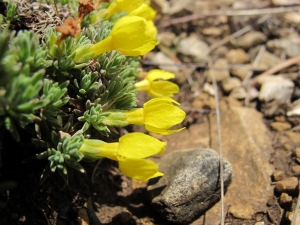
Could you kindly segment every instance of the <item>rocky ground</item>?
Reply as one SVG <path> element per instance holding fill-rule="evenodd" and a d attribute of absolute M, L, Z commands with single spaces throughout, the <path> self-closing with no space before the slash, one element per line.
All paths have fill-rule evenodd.
<path fill-rule="evenodd" d="M 10 193 L 6 193 L 10 201 L 7 208 L 0 213 L 0 224 L 111 224 L 169 225 L 170 221 L 194 225 L 216 225 L 220 223 L 221 213 L 218 155 L 221 146 L 224 161 L 225 186 L 227 190 L 224 198 L 225 220 L 227 225 L 248 225 L 289 224 L 295 211 L 298 195 L 300 168 L 300 135 L 299 131 L 300 99 L 299 81 L 300 43 L 299 27 L 300 19 L 300 1 L 276 0 L 221 0 L 217 1 L 205 0 L 151 0 L 158 12 L 156 23 L 160 31 L 158 38 L 160 43 L 154 51 L 146 56 L 144 63 L 144 69 L 160 68 L 173 72 L 176 76 L 175 82 L 180 85 L 181 91 L 175 98 L 188 114 L 183 124 L 185 130 L 166 137 L 155 135 L 160 139 L 168 142 L 166 153 L 153 159 L 160 164 L 166 174 L 164 178 L 157 182 L 152 180 L 150 184 L 130 180 L 120 173 L 113 162 L 104 159 L 101 163 L 84 164 L 88 174 L 84 175 L 74 172 L 70 175 L 70 183 L 67 187 L 57 174 L 50 177 L 42 187 L 38 186 L 40 172 L 45 164 L 42 160 L 36 163 L 19 166 L 23 156 L 12 150 L 9 154 L 15 155 L 15 159 L 11 163 L 11 169 L 6 175 L 19 182 L 19 187 Z M 221 115 L 219 124 L 216 115 L 216 96 Z M 165 206 L 163 202 L 175 201 L 175 207 Z M 213 84 L 214 76 L 218 85 L 217 97 Z M 148 97 L 142 94 L 139 96 L 141 105 Z M 221 128 L 221 144 L 218 135 L 218 127 Z M 162 213 L 160 215 L 152 206 L 156 207 Z M 138 126 L 131 129 L 142 131 Z M 187 149 L 199 149 L 194 152 Z M 174 211 L 179 218 L 173 216 Z"/>

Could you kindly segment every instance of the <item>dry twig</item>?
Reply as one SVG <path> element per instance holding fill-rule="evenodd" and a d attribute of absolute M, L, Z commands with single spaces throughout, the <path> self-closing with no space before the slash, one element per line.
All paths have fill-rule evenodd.
<path fill-rule="evenodd" d="M 212 79 L 215 92 L 216 113 L 217 121 L 219 147 L 220 167 L 220 174 L 221 192 L 220 191 L 221 199 L 221 223 L 219 224 L 224 225 L 225 223 L 224 219 L 225 220 L 224 201 L 224 181 L 223 174 L 224 176 L 223 165 L 223 156 L 222 145 L 221 126 L 220 111 L 219 107 L 219 103 L 218 88 L 216 78 L 213 70 L 210 70 L 210 75 Z M 211 58 L 208 58 L 208 65 L 210 66 L 212 65 L 212 61 Z"/>
<path fill-rule="evenodd" d="M 207 12 L 204 12 L 200 14 L 194 14 L 182 17 L 171 19 L 167 21 L 165 21 L 159 24 L 158 27 L 165 27 L 176 24 L 183 23 L 195 20 L 202 19 L 206 17 L 213 16 L 218 16 L 222 15 L 229 16 L 253 16 L 258 15 L 275 14 L 298 11 L 300 10 L 300 6 L 294 6 L 290 7 L 286 7 L 268 8 L 259 9 L 241 10 L 219 10 Z"/>
<path fill-rule="evenodd" d="M 253 85 L 257 84 L 257 81 L 260 77 L 268 75 L 272 75 L 277 72 L 288 67 L 298 63 L 300 62 L 300 55 L 289 59 L 274 67 L 268 70 L 256 77 L 251 81 L 251 85 Z"/>

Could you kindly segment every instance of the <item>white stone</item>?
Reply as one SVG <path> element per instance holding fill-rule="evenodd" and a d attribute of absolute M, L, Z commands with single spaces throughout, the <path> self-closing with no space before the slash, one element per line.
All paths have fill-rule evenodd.
<path fill-rule="evenodd" d="M 169 72 L 177 73 L 179 72 L 179 68 L 177 64 L 171 59 L 168 56 L 161 52 L 157 52 L 152 58 L 152 62 L 158 65 L 160 69 L 165 70 Z"/>
<path fill-rule="evenodd" d="M 208 54 L 210 49 L 209 48 L 208 44 L 198 38 L 196 34 L 191 34 L 189 37 L 182 39 L 179 43 L 177 47 L 177 51 L 184 55 L 189 56 L 193 58 L 195 62 L 202 62 L 202 63 L 207 61 Z"/>
<path fill-rule="evenodd" d="M 281 76 L 262 76 L 257 79 L 257 80 L 261 85 L 261 87 L 260 92 L 258 97 L 260 101 L 266 102 L 275 101 L 279 103 L 289 103 L 293 92 L 294 84 L 292 81 Z"/>
<path fill-rule="evenodd" d="M 293 101 L 293 105 L 291 109 L 287 112 L 287 116 L 299 116 L 300 114 L 300 99 L 296 100 L 294 103 Z"/>

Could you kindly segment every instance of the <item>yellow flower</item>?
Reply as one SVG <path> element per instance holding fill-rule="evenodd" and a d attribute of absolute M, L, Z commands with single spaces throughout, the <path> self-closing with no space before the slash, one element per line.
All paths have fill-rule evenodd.
<path fill-rule="evenodd" d="M 119 144 L 118 142 L 112 143 L 108 143 L 98 140 L 85 139 L 83 144 L 79 150 L 84 156 L 86 158 L 94 160 L 105 157 L 114 160 L 118 161 L 121 172 L 125 175 L 132 178 L 137 180 L 141 180 L 145 181 L 155 177 L 163 176 L 164 174 L 158 171 L 158 166 L 153 161 L 145 159 L 153 155 L 158 154 L 164 152 L 166 143 L 158 140 L 152 137 L 142 133 L 132 133 L 122 136 L 119 140 Z"/>
<path fill-rule="evenodd" d="M 156 37 L 158 32 L 158 31 L 152 20 L 148 20 L 147 23 L 147 28 L 148 26 L 147 31 L 147 33 L 149 36 Z M 157 40 L 156 45 L 159 43 Z"/>
<path fill-rule="evenodd" d="M 170 79 L 175 78 L 175 75 L 172 73 L 157 69 L 153 69 L 155 70 L 150 70 L 144 80 L 141 81 L 136 83 L 135 86 L 138 90 L 142 91 L 146 91 L 152 98 L 167 96 L 165 97 L 171 97 L 175 94 L 179 92 L 179 87 L 174 83 L 166 80 Z"/>
<path fill-rule="evenodd" d="M 116 22 L 109 36 L 103 40 L 93 45 L 87 45 L 81 47 L 76 50 L 76 55 L 74 59 L 75 63 L 80 63 L 85 62 L 100 55 L 100 54 L 114 50 L 119 50 L 124 54 L 130 56 L 134 56 L 143 55 L 149 52 L 155 47 L 156 43 L 156 38 L 153 34 L 153 27 L 143 18 L 136 16 L 125 16 Z"/>
<path fill-rule="evenodd" d="M 139 16 L 145 18 L 147 20 L 153 20 L 156 15 L 157 12 L 151 7 L 147 4 L 144 3 L 142 4 L 137 8 L 129 13 L 129 15 Z"/>
<path fill-rule="evenodd" d="M 109 6 L 106 11 L 107 15 L 106 13 L 105 19 L 108 19 L 114 14 L 121 11 L 124 11 L 128 13 L 140 7 L 144 2 L 144 0 L 114 0 Z"/>
<path fill-rule="evenodd" d="M 111 112 L 107 111 L 105 113 L 110 113 L 102 122 L 103 124 L 111 126 L 126 126 L 130 124 L 144 125 L 147 130 L 151 132 L 164 135 L 168 135 L 183 130 L 184 128 L 173 130 L 168 130 L 173 126 L 182 122 L 185 117 L 185 112 L 173 104 L 181 105 L 179 103 L 172 99 L 168 97 L 161 97 L 159 98 L 155 98 L 149 101 L 144 104 L 143 108 L 125 111 L 116 110 Z"/>

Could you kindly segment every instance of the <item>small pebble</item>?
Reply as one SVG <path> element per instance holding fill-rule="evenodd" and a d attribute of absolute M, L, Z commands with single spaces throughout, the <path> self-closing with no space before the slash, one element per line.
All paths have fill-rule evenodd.
<path fill-rule="evenodd" d="M 300 133 L 295 132 L 291 131 L 288 131 L 285 133 L 291 140 L 292 141 L 295 143 L 296 143 L 300 142 Z"/>
<path fill-rule="evenodd" d="M 262 225 L 266 224 L 262 221 L 258 222 L 256 222 L 255 225 Z"/>
<path fill-rule="evenodd" d="M 234 88 L 231 92 L 229 96 L 234 98 L 237 99 L 241 100 L 246 98 L 247 97 L 247 93 L 245 89 L 242 87 L 236 87 L 238 88 Z"/>
<path fill-rule="evenodd" d="M 284 116 L 275 116 L 274 119 L 276 122 L 286 122 L 286 120 Z"/>
<path fill-rule="evenodd" d="M 289 130 L 291 128 L 291 124 L 283 122 L 273 122 L 269 125 L 271 125 L 272 129 L 276 131 L 280 131 Z"/>
<path fill-rule="evenodd" d="M 259 44 L 265 43 L 267 39 L 266 35 L 260 32 L 255 31 L 251 31 L 231 41 L 232 43 L 235 47 L 239 47 L 247 50 L 250 48 L 255 46 Z"/>
<path fill-rule="evenodd" d="M 284 144 L 289 142 L 291 140 L 287 137 L 282 135 L 280 135 L 278 139 L 278 143 L 282 145 L 284 145 Z"/>
<path fill-rule="evenodd" d="M 287 212 L 287 214 L 286 215 L 288 220 L 292 222 L 293 216 L 294 216 L 294 212 Z M 300 223 L 300 214 L 299 212 L 296 218 L 296 222 L 295 225 L 299 225 Z"/>
<path fill-rule="evenodd" d="M 290 196 L 286 193 L 282 193 L 279 199 L 279 201 L 280 205 L 284 205 L 291 204 L 292 200 L 292 197 Z"/>
<path fill-rule="evenodd" d="M 235 218 L 244 219 L 251 219 L 253 215 L 255 212 L 251 205 L 245 205 L 233 204 L 235 205 L 231 205 L 228 210 L 228 213 L 232 214 Z"/>
<path fill-rule="evenodd" d="M 275 187 L 275 191 L 280 193 L 285 192 L 293 192 L 297 190 L 298 186 L 298 179 L 295 177 L 291 177 L 284 179 L 276 183 Z"/>
<path fill-rule="evenodd" d="M 300 175 L 300 166 L 298 165 L 294 166 L 292 166 L 292 170 L 295 176 L 296 175 Z"/>
<path fill-rule="evenodd" d="M 296 157 L 299 158 L 300 158 L 300 148 L 298 147 L 296 148 L 295 148 L 294 152 Z"/>
<path fill-rule="evenodd" d="M 272 175 L 273 180 L 275 181 L 279 181 L 284 179 L 285 177 L 285 173 L 284 175 L 283 171 L 279 170 L 275 170 Z"/>
<path fill-rule="evenodd" d="M 283 145 L 284 149 L 288 151 L 292 151 L 294 148 L 294 146 L 289 142 L 287 143 L 286 143 Z"/>
<path fill-rule="evenodd" d="M 243 49 L 239 48 L 237 49 L 233 49 L 229 51 L 226 55 L 226 58 L 229 63 L 244 64 L 248 62 L 249 60 L 249 58 L 247 54 Z"/>
<path fill-rule="evenodd" d="M 232 75 L 238 78 L 243 81 L 247 76 L 250 70 L 246 68 L 240 67 L 232 67 L 230 71 Z"/>
<path fill-rule="evenodd" d="M 225 92 L 228 93 L 234 89 L 235 88 L 237 88 L 241 86 L 241 82 L 238 78 L 234 77 L 228 77 L 222 80 L 222 87 Z"/>
<path fill-rule="evenodd" d="M 212 83 L 212 72 L 217 82 L 224 80 L 226 78 L 230 77 L 230 73 L 228 67 L 228 63 L 226 59 L 222 58 L 219 58 L 214 64 L 214 68 L 217 68 L 215 69 L 211 69 L 206 71 L 205 74 L 207 78 L 207 82 Z"/>

